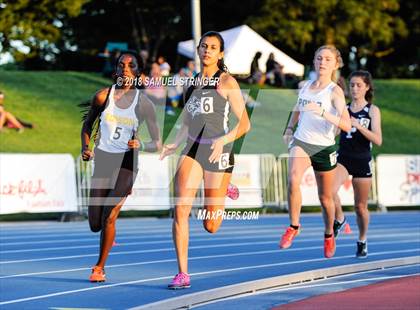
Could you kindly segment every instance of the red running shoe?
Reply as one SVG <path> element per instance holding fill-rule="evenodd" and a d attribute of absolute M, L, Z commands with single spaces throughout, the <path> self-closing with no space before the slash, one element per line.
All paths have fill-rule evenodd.
<path fill-rule="evenodd" d="M 89 281 L 92 282 L 105 282 L 106 278 L 105 277 L 105 273 L 103 268 L 99 266 L 94 266 L 92 269 L 92 273 L 90 276 Z"/>
<path fill-rule="evenodd" d="M 324 255 L 326 258 L 330 258 L 334 256 L 336 249 L 336 245 L 334 236 L 332 236 L 332 237 L 324 239 Z"/>
<path fill-rule="evenodd" d="M 281 239 L 280 244 L 279 243 L 280 248 L 285 249 L 289 248 L 292 244 L 293 240 L 300 232 L 300 224 L 299 227 L 297 230 L 289 226 L 286 230 Z"/>

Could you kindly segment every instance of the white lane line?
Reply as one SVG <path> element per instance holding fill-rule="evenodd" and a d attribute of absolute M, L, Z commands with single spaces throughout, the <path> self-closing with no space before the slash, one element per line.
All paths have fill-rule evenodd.
<path fill-rule="evenodd" d="M 274 250 L 258 251 L 235 253 L 201 256 L 193 257 L 189 257 L 189 260 L 209 259 L 216 258 L 254 255 L 258 255 L 276 253 L 280 253 L 282 252 L 278 249 Z M 58 270 L 52 271 L 31 273 L 11 275 L 7 276 L 0 276 L 0 279 L 20 277 L 27 276 L 48 274 L 61 273 L 77 271 L 85 270 L 89 270 L 92 268 L 75 268 L 77 269 Z M 149 261 L 132 263 L 122 264 L 109 265 L 106 267 L 107 269 L 111 268 L 124 267 L 161 263 L 173 262 L 176 261 L 176 257 L 172 259 L 157 260 Z M 311 246 L 313 247 L 308 247 L 296 249 L 290 249 L 290 251 L 303 250 L 308 250 L 319 249 L 322 247 L 316 246 Z M 342 248 L 348 245 L 341 245 Z"/>
<path fill-rule="evenodd" d="M 8 242 L 0 239 L 0 243 L 3 245 L 17 245 L 22 244 L 43 243 L 60 242 L 70 240 L 70 241 L 81 240 L 88 238 L 95 235 L 95 233 L 91 233 L 87 228 L 84 233 L 68 233 L 63 231 L 63 233 L 52 236 L 40 236 L 32 234 L 28 236 L 25 236 L 13 238 L 6 238 L 12 240 L 27 240 L 25 241 L 20 241 Z M 139 230 L 131 232 L 127 232 L 117 229 L 118 235 L 125 236 L 143 236 L 152 234 L 155 236 L 167 236 L 172 234 L 171 228 L 169 227 L 165 230 L 159 230 L 141 231 Z M 275 229 L 242 229 L 224 230 L 219 232 L 219 234 L 230 234 L 235 233 L 237 234 L 247 232 L 249 231 L 259 233 L 257 232 L 274 231 L 281 231 L 278 227 Z M 197 227 L 190 230 L 191 233 L 195 233 L 204 235 L 207 234 L 202 227 Z M 74 239 L 65 239 L 65 237 L 71 237 Z M 74 238 L 79 236 L 82 238 Z M 313 230 L 319 230 L 318 228 Z M 52 241 L 51 238 L 55 238 Z M 39 240 L 32 240 L 37 239 Z"/>
<path fill-rule="evenodd" d="M 17 245 L 30 245 L 45 244 L 54 243 L 77 242 L 90 242 L 94 241 L 97 242 L 99 234 L 87 233 L 83 235 L 86 236 L 91 235 L 91 237 L 84 238 L 66 239 L 61 238 L 52 240 L 34 241 L 10 242 L 12 243 L 0 242 L 2 247 L 6 246 Z M 143 240 L 141 239 L 150 240 L 153 238 L 172 238 L 172 235 L 170 231 L 164 234 L 153 234 L 153 236 L 138 236 L 138 233 L 134 234 L 129 234 L 135 236 L 127 236 L 119 231 L 117 231 L 117 238 L 120 240 Z M 247 230 L 247 233 L 251 234 L 255 234 L 262 233 L 262 234 L 269 233 L 273 233 L 273 229 L 266 229 L 262 230 Z M 194 233 L 191 237 L 210 236 L 209 233 L 203 231 L 201 228 L 197 233 L 190 231 Z M 218 236 L 222 236 L 229 235 L 225 237 L 233 235 L 241 235 L 245 234 L 241 231 L 237 231 L 224 234 L 219 234 Z M 277 235 L 281 236 L 281 233 L 277 231 Z"/>
<path fill-rule="evenodd" d="M 44 238 L 44 240 L 51 238 L 61 238 L 64 236 L 73 236 L 74 238 L 87 235 L 91 233 L 87 224 L 83 227 L 76 229 L 73 227 L 63 227 L 60 229 L 50 233 L 32 231 L 29 226 L 22 234 L 10 234 L 4 232 L 3 228 L 0 228 L 0 242 L 5 242 L 18 241 L 27 238 Z M 163 234 L 171 231 L 172 223 L 168 223 L 167 225 L 157 226 L 152 226 L 149 228 L 142 227 L 140 226 L 126 227 L 122 224 L 118 222 L 118 232 L 125 233 L 129 235 L 138 234 L 146 234 L 148 233 Z M 285 223 L 280 223 L 276 224 L 266 224 L 253 225 L 239 224 L 235 226 L 228 226 L 223 224 L 219 233 L 224 231 L 249 230 L 270 229 L 283 231 L 288 225 Z M 303 231 L 324 229 L 322 225 L 307 225 L 302 228 Z M 373 225 L 370 229 L 378 230 L 386 232 L 391 227 L 384 225 L 379 226 L 377 225 Z M 191 231 L 204 231 L 201 223 L 197 225 L 193 223 L 190 223 Z M 408 225 L 407 228 L 408 229 L 417 230 L 420 228 L 418 225 Z M 350 227 L 354 230 L 358 227 L 353 222 Z M 393 227 L 390 229 L 407 229 L 400 226 L 398 227 Z"/>
<path fill-rule="evenodd" d="M 39 229 L 35 228 L 31 225 L 25 225 L 26 223 L 22 224 L 26 226 L 21 229 L 6 229 L 2 222 L 2 227 L 1 234 L 6 235 L 19 234 L 26 235 L 28 234 L 28 230 L 33 231 L 36 233 L 42 233 L 46 234 L 51 233 L 58 233 L 61 231 L 71 228 L 72 230 L 81 232 L 85 230 L 89 226 L 87 219 L 86 221 L 80 222 L 61 223 L 54 227 L 51 227 L 50 224 L 45 226 L 44 229 Z M 142 229 L 146 230 L 153 229 L 164 229 L 171 226 L 173 219 L 162 219 L 157 222 L 146 225 L 142 221 L 130 222 L 125 221 L 119 217 L 118 222 L 121 227 L 128 230 L 135 230 Z M 268 226 L 278 226 L 281 222 L 281 221 L 273 223 L 261 224 L 254 223 L 247 225 L 247 227 Z M 202 226 L 201 221 L 191 219 L 190 225 L 198 227 Z M 226 224 L 225 227 L 233 227 L 232 225 Z M 307 224 L 309 225 L 313 226 L 313 224 Z M 321 226 L 320 224 L 315 226 Z M 20 223 L 17 225 L 21 225 Z"/>
<path fill-rule="evenodd" d="M 34 235 L 47 238 L 56 237 L 63 237 L 63 231 L 66 235 L 77 236 L 81 236 L 86 235 L 83 233 L 89 231 L 87 222 L 77 229 L 71 224 L 66 228 L 67 224 L 64 224 L 55 230 L 50 232 L 46 231 L 42 231 L 32 230 L 32 225 L 22 230 L 23 234 L 16 235 L 12 232 L 8 232 L 6 233 L 3 227 L 0 231 L 0 241 L 2 242 L 7 240 L 11 240 L 34 237 Z M 148 233 L 170 232 L 172 220 L 165 224 L 151 224 L 150 226 L 146 226 L 139 222 L 139 224 L 130 223 L 130 225 L 123 225 L 125 224 L 118 221 L 119 231 L 131 234 Z M 222 230 L 243 230 L 265 228 L 279 229 L 282 230 L 288 226 L 288 223 L 281 222 L 270 224 L 259 223 L 259 224 L 230 225 L 230 222 L 225 221 L 229 223 L 222 226 Z M 304 231 L 315 229 L 322 229 L 323 227 L 321 222 L 318 224 L 306 224 L 303 228 Z M 201 231 L 202 229 L 201 221 L 191 221 L 191 230 Z M 371 229 L 377 229 L 386 231 L 389 229 L 389 225 L 385 224 L 381 225 L 377 224 L 378 225 L 372 225 Z M 67 232 L 71 229 L 72 232 Z M 399 222 L 400 225 L 404 224 Z"/>
<path fill-rule="evenodd" d="M 237 237 L 229 236 L 218 236 L 215 238 L 206 233 L 200 234 L 196 234 L 190 238 L 190 243 L 197 242 L 210 241 L 248 239 L 269 238 L 279 237 L 280 234 L 271 230 L 266 230 L 268 231 L 261 236 L 251 232 L 246 236 L 242 233 L 234 233 L 241 235 Z M 94 240 L 90 239 L 93 245 L 68 246 L 58 247 L 37 248 L 20 250 L 0 250 L 0 254 L 24 253 L 33 252 L 51 251 L 75 249 L 98 248 L 98 240 L 96 237 Z M 159 244 L 172 243 L 173 241 L 166 235 L 164 240 L 150 240 L 151 238 L 144 237 L 140 239 L 146 239 L 149 241 L 127 242 L 118 241 L 118 246 L 131 246 L 136 245 Z M 371 235 L 370 239 L 381 238 L 395 238 L 400 237 L 413 236 L 413 234 L 409 232 L 397 234 L 377 235 L 373 235 L 374 232 L 370 231 Z M 294 241 L 300 243 L 298 242 L 314 241 L 319 239 L 303 239 Z M 306 233 L 304 237 L 311 236 L 319 236 L 319 233 Z M 139 239 L 135 237 L 130 238 L 118 238 L 118 240 Z M 349 240 L 350 237 L 343 236 L 345 237 L 340 236 L 341 240 Z M 58 243 L 67 243 L 68 239 L 60 242 Z M 205 236 L 207 238 L 195 238 L 195 237 Z M 420 243 L 420 234 L 418 240 Z M 29 242 L 27 243 L 33 245 L 33 243 Z"/>
<path fill-rule="evenodd" d="M 30 259 L 16 260 L 8 260 L 0 261 L 0 265 L 4 264 L 21 263 L 42 261 L 46 261 L 77 258 L 90 257 L 98 255 L 93 253 L 91 254 L 76 255 L 64 256 L 58 256 L 51 257 Z M 111 252 L 110 255 L 140 254 L 143 253 L 152 253 L 162 251 L 168 251 L 174 248 L 160 248 L 156 249 L 143 250 L 131 251 L 127 251 Z M 190 246 L 189 249 L 215 248 L 219 247 L 238 246 L 246 246 L 250 244 L 249 242 L 244 242 L 240 243 L 225 243 L 212 245 L 196 246 Z M 383 239 L 385 238 L 390 239 L 404 237 L 412 237 L 412 234 L 408 233 L 403 234 L 390 234 L 378 236 L 369 236 L 370 240 L 373 239 Z M 317 241 L 320 239 L 318 238 L 314 238 L 312 239 L 303 239 L 294 241 L 295 244 Z M 252 242 L 252 246 L 253 245 L 273 244 L 273 241 L 265 241 L 263 242 Z M 420 240 L 412 240 L 409 242 L 420 242 Z M 350 240 L 350 238 L 342 239 L 342 241 L 346 240 Z M 214 239 L 215 241 L 218 239 Z"/>
<path fill-rule="evenodd" d="M 190 261 L 195 260 L 206 259 L 221 258 L 243 256 L 256 255 L 271 254 L 276 253 L 281 254 L 281 251 L 277 250 L 256 251 L 248 252 L 222 254 L 191 257 L 189 259 Z M 48 271 L 44 272 L 29 273 L 4 276 L 0 276 L 0 279 L 21 277 L 28 276 L 50 274 L 62 273 L 80 271 L 86 270 L 90 270 L 92 268 L 88 268 L 80 268 L 61 270 Z M 106 269 L 114 268 L 153 264 L 162 263 L 175 262 L 176 258 L 171 259 L 157 260 L 149 261 L 132 263 L 120 264 L 108 265 Z M 288 251 L 296 251 L 311 250 L 320 249 L 323 247 L 315 246 L 311 246 L 313 247 L 308 247 L 296 249 L 291 249 Z M 352 245 L 342 245 L 338 247 L 348 247 Z M 408 252 L 413 252 L 413 249 L 409 249 Z M 294 261 L 297 262 L 307 262 L 307 260 L 303 261 Z"/>
<path fill-rule="evenodd" d="M 0 237 L 17 233 L 22 232 L 26 235 L 31 236 L 31 234 L 28 235 L 28 230 L 38 233 L 50 233 L 59 232 L 63 230 L 67 230 L 71 226 L 72 231 L 78 231 L 83 232 L 88 225 L 86 220 L 83 222 L 61 223 L 47 222 L 12 223 L 2 223 L 0 234 Z M 145 231 L 152 229 L 170 227 L 172 220 L 170 219 L 131 219 L 119 218 L 119 225 L 126 229 L 135 230 L 144 229 Z M 262 224 L 253 225 L 255 224 L 247 225 L 247 227 L 265 226 L 276 227 L 288 225 L 288 215 L 283 216 L 260 216 L 260 221 Z M 418 222 L 413 221 L 413 215 L 411 218 L 407 218 L 407 214 L 401 214 L 404 216 L 397 216 L 397 214 L 393 213 L 392 223 L 398 222 L 401 225 L 410 224 L 405 226 L 410 226 L 414 225 L 418 227 Z M 321 221 L 318 225 L 318 221 L 321 217 L 318 215 L 311 215 L 308 217 L 303 213 L 301 218 L 311 218 L 316 222 L 312 222 L 305 224 L 304 228 L 309 227 L 321 227 Z M 388 229 L 390 223 L 386 222 L 382 224 L 374 222 L 373 227 Z M 191 222 L 191 226 L 201 226 L 201 221 L 192 218 Z M 382 215 L 373 213 L 371 218 L 375 219 L 378 215 L 381 216 L 381 221 L 383 221 L 385 217 L 389 217 L 389 214 Z M 355 218 L 353 214 L 349 213 L 345 215 L 347 216 L 351 223 L 355 222 Z M 231 222 L 227 221 L 224 227 L 230 227 Z M 415 213 L 415 215 L 420 216 L 419 212 Z M 271 223 L 272 224 L 263 224 L 266 222 Z"/>
<path fill-rule="evenodd" d="M 126 285 L 135 284 L 160 280 L 169 279 L 173 278 L 173 276 L 166 276 L 164 277 L 160 277 L 141 280 L 138 280 L 113 284 L 109 284 L 100 286 L 87 287 L 87 288 L 73 290 L 54 293 L 49 294 L 30 297 L 0 302 L 0 305 L 4 305 L 29 301 L 48 298 L 58 296 L 66 295 L 70 294 L 83 292 L 88 291 L 108 288 L 121 286 Z"/>
<path fill-rule="evenodd" d="M 233 257 L 242 256 L 255 255 L 270 254 L 275 253 L 282 254 L 282 250 L 276 249 L 274 250 L 256 251 L 246 252 L 221 254 L 201 256 L 191 257 L 190 256 L 189 260 L 195 260 L 217 258 Z M 74 269 L 56 270 L 50 271 L 31 273 L 19 274 L 3 276 L 0 276 L 0 279 L 22 277 L 26 276 L 39 275 L 72 272 L 85 270 L 89 270 L 92 268 L 76 268 Z M 106 267 L 107 269 L 111 268 L 126 267 L 132 266 L 153 264 L 160 263 L 174 262 L 177 259 L 173 258 L 172 259 L 156 260 L 141 262 L 121 264 L 109 265 Z M 292 252 L 322 249 L 322 246 L 309 246 L 311 247 L 296 248 L 288 249 L 287 252 Z M 375 242 L 369 244 L 372 246 L 387 244 L 396 244 L 402 243 L 399 241 L 397 242 Z M 341 248 L 350 247 L 354 246 L 353 242 L 352 244 L 343 244 L 337 245 L 337 248 Z M 419 249 L 409 249 L 408 252 L 416 251 L 420 251 Z M 414 243 L 408 241 L 404 243 Z"/>
<path fill-rule="evenodd" d="M 16 250 L 12 250 L 0 251 L 0 254 L 21 253 L 34 252 L 49 251 L 60 250 L 77 249 L 94 248 L 98 248 L 98 240 L 95 240 L 95 245 L 76 246 L 58 247 L 42 248 L 34 249 Z M 243 236 L 233 237 L 224 237 L 215 239 L 210 237 L 208 238 L 204 238 L 190 239 L 190 243 L 196 242 L 209 241 L 230 240 L 253 239 L 257 239 L 261 238 L 265 239 L 278 237 L 278 234 L 271 233 L 273 234 L 266 234 L 262 237 L 263 236 L 256 236 L 254 235 L 246 237 L 241 234 Z M 168 235 L 166 240 L 145 241 L 135 242 L 118 242 L 116 246 L 126 246 L 139 245 L 158 244 L 173 243 L 172 239 L 169 239 Z M 150 238 L 147 239 L 150 240 Z"/>
<path fill-rule="evenodd" d="M 54 237 L 61 238 L 64 236 L 84 236 L 90 232 L 87 223 L 85 230 L 80 230 L 80 232 L 73 232 L 73 230 L 71 227 L 67 227 L 68 229 L 72 229 L 72 232 L 68 232 L 68 230 L 64 229 L 60 232 L 51 234 L 47 233 L 38 233 L 36 232 L 28 233 L 16 236 L 2 236 L 2 233 L 0 233 L 0 241 L 13 240 L 25 238 L 43 237 L 48 238 Z M 274 225 L 269 224 L 265 225 L 261 224 L 259 225 L 246 225 L 230 226 L 224 225 L 221 231 L 239 231 L 241 230 L 246 231 L 252 229 L 259 230 L 257 229 L 262 229 L 267 230 L 270 226 L 273 229 L 282 229 L 283 227 L 287 227 L 287 225 L 278 224 Z M 146 229 L 143 227 L 134 227 L 131 229 L 127 229 L 123 227 L 119 228 L 118 231 L 123 233 L 126 232 L 126 234 L 153 233 L 171 233 L 171 223 L 169 223 L 161 229 L 155 229 L 155 226 L 151 229 Z M 191 224 L 191 231 L 203 231 L 202 225 L 197 225 Z M 310 227 L 304 230 L 317 229 L 321 229 L 321 226 L 314 226 Z"/>
<path fill-rule="evenodd" d="M 94 254 L 75 255 L 69 256 L 51 257 L 35 259 L 16 260 L 8 261 L 0 261 L 0 264 L 25 263 L 30 262 L 42 261 L 46 261 L 66 259 L 80 258 L 96 256 L 99 255 L 96 253 Z M 162 248 L 145 250 L 131 251 L 126 251 L 112 252 L 108 255 L 123 255 L 130 254 L 151 253 L 167 251 L 172 251 L 175 249 L 172 247 L 167 248 Z M 240 243 L 227 243 L 214 245 L 210 245 L 192 246 L 188 249 L 195 249 L 220 248 L 232 246 L 248 246 L 251 244 L 248 242 L 242 242 Z M 252 245 L 259 244 L 261 245 L 266 244 L 273 244 L 273 241 L 266 241 L 262 242 L 253 242 Z"/>
<path fill-rule="evenodd" d="M 60 238 L 51 240 L 50 237 L 48 240 L 34 241 L 6 242 L 0 242 L 2 249 L 6 246 L 25 245 L 34 245 L 55 243 L 74 242 L 96 242 L 99 234 L 95 234 L 88 232 L 80 235 L 84 238 L 64 239 L 69 234 L 63 233 Z M 144 235 L 153 233 L 153 238 L 166 238 L 172 236 L 170 231 L 162 234 L 156 234 L 152 232 L 142 233 L 137 232 L 131 233 L 125 233 L 122 231 L 118 230 L 117 234 L 117 238 L 121 240 L 141 240 L 143 239 L 150 240 L 150 237 Z M 284 230 L 274 229 L 259 229 L 257 230 L 246 230 L 247 235 L 256 234 L 273 233 L 274 230 L 278 234 L 279 239 Z M 216 238 L 220 236 L 223 237 L 228 237 L 232 235 L 242 235 L 245 233 L 241 230 L 237 230 L 230 232 L 221 230 L 218 234 Z M 369 231 L 371 235 L 391 235 L 392 229 L 385 229 L 381 230 L 371 229 Z M 323 229 L 320 226 L 319 228 L 307 229 L 304 230 L 304 236 L 312 236 L 319 235 L 319 231 Z M 210 236 L 202 228 L 198 228 L 189 232 L 194 233 L 192 237 Z M 420 239 L 420 235 L 417 230 L 412 230 L 406 229 L 404 234 L 393 234 L 398 236 L 409 235 L 417 235 Z M 348 235 L 340 234 L 339 238 L 346 238 Z M 397 231 L 402 231 L 399 229 L 394 229 Z"/>
<path fill-rule="evenodd" d="M 0 305 L 4 305 L 23 302 L 28 301 L 48 298 L 52 297 L 65 295 L 82 292 L 95 290 L 108 288 L 141 283 L 162 280 L 166 279 L 170 279 L 174 276 L 174 275 L 161 277 L 130 281 L 104 285 L 84 288 L 41 295 L 23 298 L 0 302 Z M 291 262 L 287 262 L 248 266 L 242 267 L 222 269 L 193 273 L 189 275 L 194 276 L 229 272 L 240 271 L 245 270 L 266 268 L 270 267 L 274 267 L 291 264 L 295 264 L 299 261 L 295 261 Z M 406 253 L 409 251 L 390 251 L 386 252 L 373 253 L 369 256 L 374 256 L 390 254 L 402 253 Z M 328 260 L 337 260 L 345 258 L 354 257 L 354 255 L 348 255 L 344 256 L 338 257 L 333 257 Z M 305 262 L 313 261 L 327 260 L 324 258 L 318 258 L 320 259 L 306 260 Z"/>

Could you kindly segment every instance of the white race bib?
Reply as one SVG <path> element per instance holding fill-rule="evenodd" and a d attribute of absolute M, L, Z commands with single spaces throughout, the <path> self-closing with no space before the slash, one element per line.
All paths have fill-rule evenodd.
<path fill-rule="evenodd" d="M 202 114 L 206 114 L 213 113 L 213 97 L 201 97 L 200 111 Z"/>
<path fill-rule="evenodd" d="M 218 165 L 219 163 L 219 170 L 223 170 L 228 168 L 230 167 L 229 162 L 229 153 L 222 153 L 219 160 Z"/>
<path fill-rule="evenodd" d="M 331 167 L 332 166 L 336 165 L 337 161 L 337 157 L 338 155 L 336 151 L 335 151 L 329 155 L 330 163 Z"/>
<path fill-rule="evenodd" d="M 360 125 L 365 128 L 368 129 L 370 123 L 370 119 L 366 118 L 360 118 L 359 121 Z"/>

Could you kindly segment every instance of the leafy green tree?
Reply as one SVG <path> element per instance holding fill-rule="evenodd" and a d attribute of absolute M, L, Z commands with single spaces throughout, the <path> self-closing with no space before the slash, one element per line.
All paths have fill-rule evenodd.
<path fill-rule="evenodd" d="M 353 45 L 357 47 L 357 58 L 379 58 L 393 52 L 392 45 L 396 39 L 407 36 L 408 32 L 405 22 L 398 14 L 400 5 L 398 0 L 367 0 L 363 1 L 353 0 L 340 1 L 336 0 L 314 0 L 310 1 L 302 0 L 291 1 L 285 0 L 266 0 L 262 6 L 259 14 L 249 18 L 251 26 L 270 41 L 280 43 L 290 52 L 304 57 L 298 59 L 307 63 L 312 59 L 314 50 L 319 46 L 325 44 L 335 44 L 345 55 Z"/>
<path fill-rule="evenodd" d="M 420 62 L 419 64 L 420 56 L 420 2 L 415 0 L 405 0 L 400 3 L 399 15 L 404 21 L 409 32 L 407 37 L 402 38 L 398 38 L 394 41 L 392 53 L 384 56 L 380 65 L 380 69 L 383 76 L 388 77 L 420 77 Z"/>
<path fill-rule="evenodd" d="M 70 21 L 68 27 L 71 31 L 66 39 L 79 47 L 80 50 L 89 52 L 95 54 L 102 52 L 106 42 L 110 41 L 127 42 L 132 49 L 148 51 L 150 59 L 155 59 L 158 54 L 168 41 L 175 42 L 183 35 L 191 36 L 191 28 L 189 24 L 190 13 L 189 1 L 183 0 L 176 2 L 164 0 L 144 0 L 140 1 L 132 0 L 109 0 L 105 1 L 93 1 L 85 6 L 82 14 L 76 18 Z M 172 49 L 176 48 L 176 45 L 172 44 Z"/>
<path fill-rule="evenodd" d="M 62 26 L 66 19 L 74 17 L 80 14 L 82 6 L 90 0 L 17 0 L 13 1 L 7 1 L 0 4 L 0 43 L 3 52 L 7 51 L 12 53 L 17 61 L 27 58 L 38 56 L 43 50 L 52 48 L 51 44 L 59 40 Z M 29 48 L 27 55 L 22 54 L 14 42 L 16 41 Z"/>

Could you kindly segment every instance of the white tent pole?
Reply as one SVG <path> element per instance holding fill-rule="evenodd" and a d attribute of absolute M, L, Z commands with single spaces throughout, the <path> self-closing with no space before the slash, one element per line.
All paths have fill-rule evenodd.
<path fill-rule="evenodd" d="M 201 35 L 201 19 L 200 4 L 200 0 L 191 0 L 191 5 L 192 27 L 192 32 L 194 43 L 194 58 L 196 71 L 198 72 L 200 67 L 199 58 L 196 49 L 197 45 L 198 46 Z"/>

